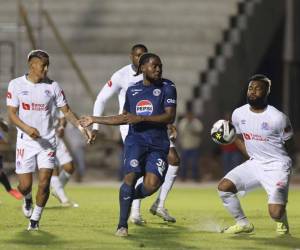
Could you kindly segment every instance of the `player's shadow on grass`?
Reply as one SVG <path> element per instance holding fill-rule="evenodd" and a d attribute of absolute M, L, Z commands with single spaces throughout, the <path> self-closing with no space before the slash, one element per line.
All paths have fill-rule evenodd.
<path fill-rule="evenodd" d="M 50 210 L 58 210 L 73 209 L 71 208 L 75 209 L 73 207 L 69 206 L 65 206 L 65 207 L 59 204 L 60 205 L 56 205 L 46 206 L 45 209 Z"/>
<path fill-rule="evenodd" d="M 300 238 L 295 237 L 292 235 L 286 235 L 270 237 L 261 237 L 250 235 L 237 235 L 239 236 L 232 237 L 232 239 L 239 240 L 245 240 L 254 241 L 257 243 L 264 245 L 272 246 L 277 247 L 281 246 L 283 247 L 287 247 L 290 249 L 298 249 L 300 246 Z"/>
<path fill-rule="evenodd" d="M 13 245 L 38 246 L 45 247 L 45 246 L 49 247 L 49 249 L 56 247 L 60 247 L 61 248 L 64 244 L 68 243 L 59 238 L 55 235 L 48 232 L 41 230 L 28 232 L 30 231 L 24 230 L 25 231 L 18 232 L 13 239 L 8 240 L 4 240 L 8 246 L 9 244 Z M 9 245 L 6 249 L 10 249 Z"/>

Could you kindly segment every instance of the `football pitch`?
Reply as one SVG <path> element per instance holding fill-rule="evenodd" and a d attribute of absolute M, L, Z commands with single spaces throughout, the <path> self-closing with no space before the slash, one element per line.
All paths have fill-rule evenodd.
<path fill-rule="evenodd" d="M 1 203 L 0 208 L 0 249 L 20 249 L 24 250 L 43 249 L 119 249 L 123 250 L 142 249 L 188 249 L 192 250 L 201 249 L 228 249 L 232 250 L 249 249 L 300 249 L 300 189 L 295 187 L 290 188 L 288 212 L 291 236 L 277 236 L 275 232 L 275 224 L 268 216 L 265 193 L 260 189 L 241 199 L 244 210 L 255 227 L 254 233 L 246 235 L 226 235 L 217 232 L 221 227 L 230 225 L 234 222 L 222 205 L 214 187 L 174 187 L 166 204 L 171 214 L 175 216 L 177 221 L 174 225 L 163 222 L 160 218 L 152 215 L 148 211 L 156 195 L 145 199 L 142 205 L 143 216 L 147 221 L 146 226 L 138 226 L 129 224 L 129 238 L 119 238 L 114 235 L 118 218 L 118 187 L 103 187 L 70 185 L 67 190 L 68 194 L 79 204 L 79 208 L 61 208 L 55 198 L 51 196 L 40 223 L 40 230 L 33 232 L 26 231 L 28 223 L 21 211 L 21 202 L 13 199 L 1 189 L 0 194 Z"/>

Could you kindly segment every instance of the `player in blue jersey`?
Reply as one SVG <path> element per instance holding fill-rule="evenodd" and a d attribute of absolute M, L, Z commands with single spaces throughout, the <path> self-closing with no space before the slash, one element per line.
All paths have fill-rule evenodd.
<path fill-rule="evenodd" d="M 163 182 L 168 167 L 167 158 L 169 150 L 170 141 L 167 133 L 167 125 L 173 123 L 176 115 L 176 109 L 177 97 L 175 85 L 171 81 L 162 78 L 162 64 L 160 59 L 157 55 L 150 53 L 145 53 L 140 58 L 137 74 L 143 73 L 143 79 L 127 89 L 123 113 L 119 115 L 102 117 L 86 116 L 81 119 L 81 124 L 86 127 L 94 123 L 113 125 L 130 124 L 129 132 L 125 140 L 123 169 L 124 173 L 124 181 L 120 188 L 119 203 L 120 201 L 120 216 L 116 236 L 128 236 L 128 219 L 133 199 L 140 199 L 151 195 L 158 190 Z M 144 176 L 143 182 L 135 187 L 137 180 L 140 176 Z"/>

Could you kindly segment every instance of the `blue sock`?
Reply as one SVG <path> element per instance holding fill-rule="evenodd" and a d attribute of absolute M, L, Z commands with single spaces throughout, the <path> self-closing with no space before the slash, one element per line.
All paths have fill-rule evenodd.
<path fill-rule="evenodd" d="M 143 184 L 144 183 L 141 183 L 135 188 L 134 193 L 134 199 L 141 199 L 151 195 L 152 194 L 148 192 L 145 188 Z"/>
<path fill-rule="evenodd" d="M 129 228 L 128 227 L 128 223 L 127 223 L 131 207 L 133 199 L 134 189 L 135 188 L 127 185 L 128 184 L 123 183 L 120 188 L 119 195 L 120 213 L 118 228 L 123 227 Z"/>

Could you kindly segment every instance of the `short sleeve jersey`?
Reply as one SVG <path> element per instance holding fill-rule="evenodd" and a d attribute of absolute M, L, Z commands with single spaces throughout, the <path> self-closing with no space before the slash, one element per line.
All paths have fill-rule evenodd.
<path fill-rule="evenodd" d="M 157 85 L 152 84 L 148 86 L 144 85 L 142 80 L 136 83 L 136 84 L 128 88 L 126 94 L 126 98 L 124 106 L 124 110 L 130 113 L 137 115 L 144 116 L 148 116 L 159 115 L 164 113 L 166 107 L 176 107 L 177 103 L 177 95 L 176 88 L 173 82 L 164 78 L 161 83 Z M 141 122 L 141 123 L 130 125 L 128 137 L 130 135 L 136 135 L 142 137 L 147 143 L 155 145 L 159 145 L 162 140 L 169 142 L 167 132 L 167 128 L 166 124 L 153 123 L 145 122 Z"/>
<path fill-rule="evenodd" d="M 15 79 L 10 82 L 8 87 L 7 98 L 7 106 L 18 107 L 19 118 L 26 124 L 37 129 L 39 132 L 42 138 L 48 139 L 53 137 L 55 135 L 54 124 L 53 124 L 55 119 L 53 110 L 57 107 L 64 107 L 67 103 L 64 93 L 57 82 L 47 79 L 40 83 L 33 83 L 28 80 L 27 79 L 26 75 L 23 76 Z M 18 128 L 18 136 L 22 136 L 20 135 L 23 134 L 23 139 L 31 140 L 31 138 Z"/>
<path fill-rule="evenodd" d="M 252 158 L 264 162 L 269 163 L 279 161 L 288 165 L 291 165 L 291 160 L 284 146 L 285 141 L 289 140 L 293 135 L 293 130 L 290 122 L 287 116 L 269 104 L 263 113 L 255 113 L 250 110 L 250 105 L 247 104 L 237 109 L 232 113 L 232 121 L 238 134 L 242 134 L 248 155 Z"/>

